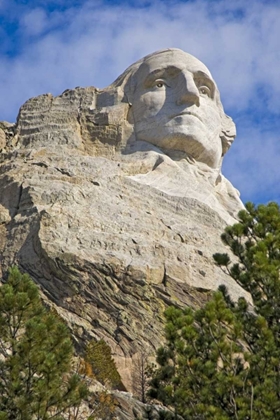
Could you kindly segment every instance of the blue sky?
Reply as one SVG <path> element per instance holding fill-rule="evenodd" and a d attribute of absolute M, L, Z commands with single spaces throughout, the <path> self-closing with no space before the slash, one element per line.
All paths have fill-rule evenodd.
<path fill-rule="evenodd" d="M 280 58 L 280 0 L 201 0 L 181 1 L 177 0 L 133 1 L 93 0 L 89 1 L 41 0 L 0 0 L 0 120 L 15 121 L 20 106 L 30 97 L 49 92 L 56 95 L 69 88 L 92 85 L 101 88 L 108 85 L 127 67 L 133 62 L 147 54 L 162 48 L 177 47 L 196 56 L 208 66 L 219 87 L 226 113 L 232 117 L 237 127 L 237 138 L 224 160 L 223 172 L 239 191 L 244 202 L 266 203 L 271 200 L 280 203 L 280 84 L 279 80 Z"/>

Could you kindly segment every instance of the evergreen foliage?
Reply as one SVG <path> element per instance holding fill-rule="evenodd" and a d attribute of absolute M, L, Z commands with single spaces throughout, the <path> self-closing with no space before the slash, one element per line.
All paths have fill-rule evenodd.
<path fill-rule="evenodd" d="M 92 371 L 96 379 L 103 384 L 113 389 L 126 390 L 122 383 L 121 378 L 117 370 L 115 362 L 111 354 L 111 350 L 109 345 L 103 340 L 97 341 L 93 340 L 87 344 L 86 350 L 85 361 L 91 365 Z"/>
<path fill-rule="evenodd" d="M 267 419 L 280 419 L 280 280 L 279 276 L 280 264 L 280 209 L 276 203 L 255 206 L 249 202 L 239 214 L 240 222 L 225 229 L 222 239 L 238 259 L 232 262 L 227 254 L 215 254 L 214 258 L 217 264 L 251 294 L 253 302 L 253 308 L 242 297 L 236 303 L 231 300 L 224 285 L 217 291 L 203 308 L 195 311 L 189 308 L 182 310 L 170 306 L 166 312 L 166 345 L 158 350 L 157 359 L 159 367 L 151 383 L 150 395 L 173 409 L 174 418 L 190 419 L 213 419 L 217 420 L 238 419 L 262 420 Z"/>
<path fill-rule="evenodd" d="M 103 391 L 94 396 L 94 400 L 91 405 L 93 406 L 92 414 L 91 415 L 88 419 L 89 420 L 98 420 L 102 419 L 111 420 L 116 420 L 115 410 L 116 408 L 119 404 L 117 400 L 115 399 L 113 395 L 106 391 Z"/>
<path fill-rule="evenodd" d="M 40 300 L 38 289 L 27 274 L 21 274 L 17 267 L 10 268 L 8 281 L 0 287 L 0 420 L 15 419 L 20 419 L 24 420 L 53 418 L 58 419 L 71 407 L 76 407 L 87 394 L 87 388 L 77 375 L 70 375 L 73 350 L 69 332 L 67 327 L 57 315 L 46 310 Z"/>

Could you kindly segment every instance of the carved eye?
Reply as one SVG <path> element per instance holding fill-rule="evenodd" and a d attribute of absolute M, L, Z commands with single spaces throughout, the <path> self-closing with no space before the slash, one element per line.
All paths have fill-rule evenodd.
<path fill-rule="evenodd" d="M 156 81 L 155 79 L 154 86 L 158 88 L 163 88 L 161 87 L 167 86 L 167 85 L 164 80 L 158 79 Z"/>
<path fill-rule="evenodd" d="M 199 92 L 203 95 L 205 95 L 209 97 L 211 97 L 211 92 L 208 86 L 200 86 L 199 88 Z"/>

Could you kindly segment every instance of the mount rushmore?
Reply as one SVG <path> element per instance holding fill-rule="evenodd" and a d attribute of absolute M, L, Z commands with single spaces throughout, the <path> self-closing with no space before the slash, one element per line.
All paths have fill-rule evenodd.
<path fill-rule="evenodd" d="M 221 172 L 223 157 L 230 147 L 235 137 L 235 124 L 224 112 L 217 86 L 207 67 L 196 58 L 178 49 L 173 48 L 155 52 L 134 63 L 109 86 L 104 89 L 90 87 L 67 90 L 57 97 L 47 94 L 30 99 L 21 107 L 15 124 L 0 122 L 1 171 L 0 176 L 0 232 L 1 270 L 4 277 L 9 266 L 16 264 L 31 276 L 40 287 L 44 299 L 48 305 L 54 307 L 69 325 L 78 347 L 90 338 L 104 339 L 110 346 L 125 386 L 130 389 L 133 362 L 138 353 L 145 349 L 153 352 L 163 341 L 163 312 L 168 305 L 200 307 L 207 298 L 208 292 L 217 288 L 219 284 L 225 284 L 234 298 L 246 293 L 213 263 L 212 253 L 226 251 L 219 237 L 225 226 L 235 222 L 237 213 L 243 206 L 236 190 Z"/>

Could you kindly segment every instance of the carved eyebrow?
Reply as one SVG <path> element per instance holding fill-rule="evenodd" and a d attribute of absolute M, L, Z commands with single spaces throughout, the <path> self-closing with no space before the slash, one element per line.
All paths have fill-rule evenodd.
<path fill-rule="evenodd" d="M 144 86 L 148 88 L 149 87 L 150 87 L 157 78 L 163 77 L 165 76 L 174 77 L 183 70 L 180 68 L 176 66 L 167 66 L 167 67 L 160 69 L 156 69 L 150 73 L 148 75 L 144 81 Z M 204 72 L 199 70 L 193 74 L 194 81 L 197 83 L 200 79 L 206 86 L 208 86 L 211 91 L 211 97 L 214 98 L 216 88 L 215 84 L 208 74 Z"/>
<path fill-rule="evenodd" d="M 169 66 L 162 69 L 156 69 L 150 73 L 149 74 L 145 80 L 144 83 L 145 86 L 148 87 L 154 82 L 157 78 L 162 77 L 165 75 L 173 77 L 175 76 L 182 71 L 180 68 L 173 66 Z"/>
<path fill-rule="evenodd" d="M 210 89 L 212 94 L 212 98 L 213 98 L 216 90 L 216 86 L 215 84 L 208 74 L 207 74 L 202 71 L 196 71 L 198 72 L 194 73 L 194 81 L 197 82 L 198 80 L 202 80 Z"/>

